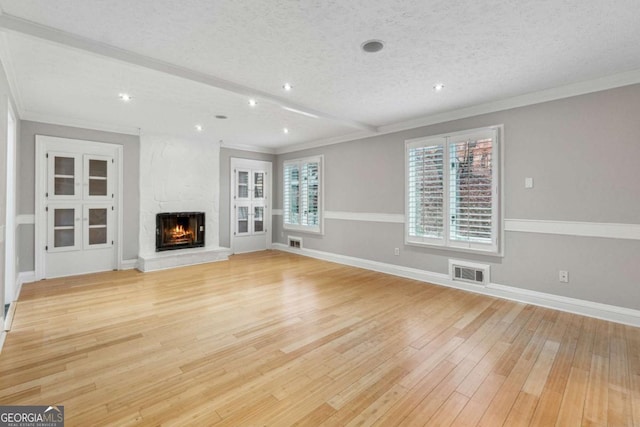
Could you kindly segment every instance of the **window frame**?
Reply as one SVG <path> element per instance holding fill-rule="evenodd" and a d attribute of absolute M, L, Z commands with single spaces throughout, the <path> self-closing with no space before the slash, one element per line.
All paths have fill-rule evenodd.
<path fill-rule="evenodd" d="M 283 229 L 318 234 L 324 234 L 324 155 L 318 155 L 308 157 L 285 160 L 282 167 L 283 175 L 283 187 L 282 185 L 283 194 L 282 198 L 283 204 Z M 318 163 L 318 206 L 317 210 L 318 214 L 318 225 L 305 225 L 301 224 L 302 214 L 299 213 L 298 223 L 287 222 L 289 207 L 287 204 L 287 178 L 286 173 L 288 165 L 296 165 L 301 172 L 305 164 Z M 298 205 L 301 211 L 305 208 L 302 198 L 303 190 L 300 186 L 298 193 Z"/>
<path fill-rule="evenodd" d="M 503 256 L 504 228 L 503 222 L 504 216 L 504 187 L 503 183 L 504 167 L 503 159 L 504 135 L 503 124 L 465 130 L 448 133 L 405 140 L 405 244 L 411 246 L 432 247 L 459 252 L 464 252 Z M 459 138 L 470 136 L 478 140 L 488 135 L 492 136 L 492 216 L 491 243 L 486 243 L 454 240 L 450 238 L 451 224 L 450 178 L 451 174 L 450 148 L 453 143 L 460 142 Z M 410 225 L 410 149 L 418 147 L 426 147 L 442 145 L 443 157 L 443 223 L 442 238 L 422 236 L 410 236 Z"/>

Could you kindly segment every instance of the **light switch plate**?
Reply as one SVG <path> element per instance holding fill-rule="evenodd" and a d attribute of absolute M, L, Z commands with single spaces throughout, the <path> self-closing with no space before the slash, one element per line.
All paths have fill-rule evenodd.
<path fill-rule="evenodd" d="M 532 189 L 534 185 L 533 182 L 533 178 L 531 177 L 526 177 L 525 180 L 525 188 L 530 189 L 531 187 Z"/>

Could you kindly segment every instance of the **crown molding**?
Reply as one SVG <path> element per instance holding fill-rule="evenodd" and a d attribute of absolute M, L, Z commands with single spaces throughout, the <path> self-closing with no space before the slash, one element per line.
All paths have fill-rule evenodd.
<path fill-rule="evenodd" d="M 496 101 L 449 111 L 433 115 L 424 116 L 406 121 L 385 125 L 378 127 L 378 132 L 374 135 L 363 132 L 359 132 L 342 136 L 320 139 L 300 144 L 283 146 L 276 148 L 276 154 L 282 154 L 326 146 L 370 137 L 383 135 L 466 118 L 557 100 L 631 85 L 640 83 L 640 70 L 633 70 L 628 72 L 612 75 L 592 80 L 580 82 Z"/>
<path fill-rule="evenodd" d="M 297 144 L 292 144 L 284 146 L 278 147 L 275 150 L 276 154 L 283 154 L 305 150 L 315 148 L 347 142 L 365 138 L 367 137 L 382 135 L 379 131 L 376 135 L 372 135 L 371 133 L 359 131 L 359 132 L 352 133 L 345 135 L 310 141 Z"/>
<path fill-rule="evenodd" d="M 276 150 L 274 148 L 257 146 L 252 145 L 238 144 L 232 144 L 222 143 L 219 148 L 223 148 L 237 150 L 253 152 L 269 154 L 276 154 Z"/>
<path fill-rule="evenodd" d="M 124 126 L 119 126 L 111 124 L 90 121 L 60 116 L 56 116 L 28 111 L 24 111 L 21 117 L 21 120 L 37 122 L 56 125 L 75 127 L 86 129 L 117 133 L 130 135 L 139 136 L 141 132 L 139 128 Z"/>
<path fill-rule="evenodd" d="M 615 88 L 640 83 L 640 69 L 608 76 L 600 78 L 571 84 L 535 92 L 500 100 L 432 115 L 387 125 L 383 125 L 378 128 L 380 134 L 384 134 L 417 128 L 445 122 L 501 111 L 557 100 Z"/>

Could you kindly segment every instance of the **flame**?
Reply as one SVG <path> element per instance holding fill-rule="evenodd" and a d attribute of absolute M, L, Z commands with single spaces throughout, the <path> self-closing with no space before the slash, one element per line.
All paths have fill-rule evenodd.
<path fill-rule="evenodd" d="M 177 225 L 176 227 L 172 229 L 170 233 L 172 238 L 175 239 L 179 239 L 187 237 L 193 238 L 193 234 L 191 231 L 187 230 L 181 225 Z"/>

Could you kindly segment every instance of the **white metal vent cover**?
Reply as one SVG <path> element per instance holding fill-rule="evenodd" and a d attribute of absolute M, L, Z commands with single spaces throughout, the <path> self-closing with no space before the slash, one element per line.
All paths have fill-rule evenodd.
<path fill-rule="evenodd" d="M 449 259 L 449 275 L 452 280 L 484 286 L 490 283 L 490 266 L 485 264 L 481 264 L 458 260 Z"/>
<path fill-rule="evenodd" d="M 288 238 L 288 247 L 294 249 L 302 249 L 302 238 L 298 237 L 291 236 L 287 236 Z"/>

